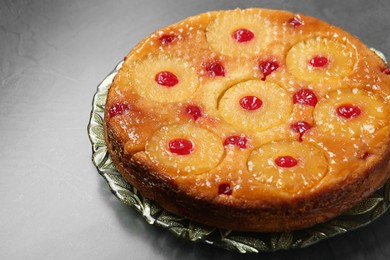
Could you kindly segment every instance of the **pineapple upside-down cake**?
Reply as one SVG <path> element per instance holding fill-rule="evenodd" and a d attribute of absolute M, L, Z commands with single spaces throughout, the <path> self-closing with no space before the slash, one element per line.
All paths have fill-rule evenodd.
<path fill-rule="evenodd" d="M 355 37 L 339 28 L 314 18 L 285 11 L 257 9 L 210 12 L 192 17 L 157 31 L 140 42 L 126 57 L 108 92 L 105 113 L 105 137 L 113 163 L 126 181 L 135 186 L 144 197 L 154 200 L 167 210 L 201 223 L 221 228 L 246 231 L 285 231 L 305 228 L 328 220 L 349 209 L 381 187 L 390 175 L 390 71 L 385 62 Z"/>

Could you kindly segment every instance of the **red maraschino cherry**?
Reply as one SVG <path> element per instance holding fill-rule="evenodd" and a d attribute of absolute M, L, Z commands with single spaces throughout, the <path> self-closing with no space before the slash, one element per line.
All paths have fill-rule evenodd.
<path fill-rule="evenodd" d="M 293 96 L 293 102 L 294 104 L 298 103 L 299 104 L 313 106 L 313 107 L 317 104 L 318 100 L 315 94 L 312 90 L 308 89 L 299 89 Z"/>
<path fill-rule="evenodd" d="M 218 193 L 221 194 L 226 195 L 230 195 L 232 194 L 232 190 L 229 183 L 223 183 L 219 185 L 218 189 Z"/>
<path fill-rule="evenodd" d="M 248 146 L 246 146 L 247 142 L 247 138 L 243 136 L 230 136 L 226 138 L 224 142 L 224 146 L 231 145 L 233 145 L 243 149 L 244 149 Z"/>
<path fill-rule="evenodd" d="M 260 80 L 266 80 L 266 77 L 279 68 L 279 64 L 277 61 L 273 60 L 267 60 L 265 61 L 264 61 L 259 64 L 259 68 L 263 75 L 263 78 Z"/>
<path fill-rule="evenodd" d="M 298 164 L 298 160 L 291 156 L 287 156 L 289 155 L 285 156 L 281 156 L 276 158 L 275 160 L 275 164 L 280 167 L 285 168 L 290 168 L 296 166 Z"/>
<path fill-rule="evenodd" d="M 219 76 L 224 77 L 225 75 L 225 70 L 222 64 L 218 62 L 214 61 L 215 62 L 211 62 L 206 68 L 206 72 L 207 71 L 209 77 L 213 78 Z"/>
<path fill-rule="evenodd" d="M 159 38 L 159 42 L 160 40 L 161 44 L 166 45 L 168 45 L 174 41 L 176 37 L 174 36 L 176 35 L 163 35 Z"/>
<path fill-rule="evenodd" d="M 307 131 L 313 127 L 308 123 L 304 121 L 299 121 L 290 125 L 290 128 L 294 131 L 298 133 L 299 133 L 299 139 L 300 143 L 302 141 L 302 137 L 306 131 Z"/>
<path fill-rule="evenodd" d="M 246 42 L 251 41 L 254 37 L 255 36 L 253 32 L 247 29 L 243 28 L 242 28 L 240 29 L 239 29 L 234 32 L 233 31 L 232 38 L 235 40 L 240 43 L 242 43 Z"/>
<path fill-rule="evenodd" d="M 390 69 L 386 67 L 384 68 L 383 69 L 382 67 L 381 72 L 387 75 L 390 75 Z"/>
<path fill-rule="evenodd" d="M 126 110 L 129 110 L 129 106 L 127 104 L 123 103 L 115 103 L 109 110 L 109 117 L 111 118 L 115 116 L 123 114 Z"/>
<path fill-rule="evenodd" d="M 182 138 L 177 138 L 179 139 L 174 139 L 169 141 L 168 146 L 170 152 L 179 155 L 187 155 L 191 153 L 193 151 L 194 147 L 193 143 L 190 140 Z"/>
<path fill-rule="evenodd" d="M 362 112 L 362 111 L 358 106 L 350 104 L 346 104 L 339 106 L 336 110 L 338 115 L 347 119 L 355 118 L 355 117 L 359 116 Z"/>
<path fill-rule="evenodd" d="M 325 67 L 328 63 L 329 61 L 327 57 L 320 55 L 316 55 L 318 56 L 314 56 L 309 62 L 310 65 L 317 68 L 321 67 Z"/>
<path fill-rule="evenodd" d="M 155 76 L 155 81 L 160 85 L 167 87 L 172 87 L 178 84 L 179 80 L 176 75 L 168 71 L 164 71 L 157 73 Z"/>
<path fill-rule="evenodd" d="M 239 102 L 242 108 L 246 109 L 247 110 L 255 110 L 259 109 L 262 105 L 263 103 L 261 99 L 255 96 L 246 96 L 242 98 L 241 98 Z"/>
<path fill-rule="evenodd" d="M 299 26 L 303 25 L 303 21 L 299 16 L 295 16 L 288 21 L 288 22 L 291 26 L 295 27 L 299 27 Z"/>
<path fill-rule="evenodd" d="M 185 108 L 185 113 L 190 115 L 192 116 L 194 120 L 196 120 L 201 117 L 202 117 L 203 113 L 202 114 L 202 109 L 198 106 L 194 105 L 190 105 Z"/>

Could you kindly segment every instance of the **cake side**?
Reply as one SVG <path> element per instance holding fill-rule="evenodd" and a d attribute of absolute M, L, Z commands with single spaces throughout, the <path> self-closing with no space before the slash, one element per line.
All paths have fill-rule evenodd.
<path fill-rule="evenodd" d="M 330 186 L 309 195 L 283 200 L 279 198 L 271 198 L 260 199 L 254 203 L 250 203 L 243 201 L 223 198 L 218 200 L 205 198 L 200 193 L 195 196 L 186 192 L 190 189 L 179 188 L 174 179 L 165 178 L 158 173 L 158 169 L 146 166 L 148 159 L 141 155 L 129 160 L 122 161 L 123 157 L 112 154 L 112 159 L 117 168 L 122 174 L 126 181 L 137 187 L 143 196 L 158 202 L 164 208 L 172 213 L 190 218 L 201 223 L 230 230 L 250 231 L 273 232 L 282 232 L 306 228 L 327 221 L 349 209 L 366 198 L 386 182 L 390 168 L 390 149 L 388 148 L 383 159 L 361 173 L 356 173 L 356 177 L 352 177 L 336 185 Z M 108 148 L 112 150 L 112 145 L 109 141 Z M 194 183 L 186 183 L 190 185 Z"/>

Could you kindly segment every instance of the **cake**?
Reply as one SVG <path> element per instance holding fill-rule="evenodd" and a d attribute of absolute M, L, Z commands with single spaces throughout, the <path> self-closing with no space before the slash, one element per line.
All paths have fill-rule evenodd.
<path fill-rule="evenodd" d="M 306 228 L 329 220 L 352 208 L 382 186 L 390 175 L 390 72 L 386 63 L 372 50 L 346 31 L 315 18 L 286 11 L 253 8 L 210 12 L 191 17 L 157 31 L 144 39 L 127 55 L 108 92 L 104 120 L 105 137 L 109 154 L 115 166 L 125 180 L 139 190 L 143 197 L 154 201 L 167 211 L 199 223 L 223 229 L 256 232 L 282 232 Z"/>

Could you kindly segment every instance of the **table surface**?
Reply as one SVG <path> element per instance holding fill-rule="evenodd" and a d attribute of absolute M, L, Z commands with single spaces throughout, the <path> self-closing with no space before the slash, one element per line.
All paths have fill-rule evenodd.
<path fill-rule="evenodd" d="M 211 10 L 257 7 L 284 9 L 317 17 L 341 27 L 355 35 L 369 46 L 383 51 L 390 58 L 390 0 L 369 1 L 365 0 L 289 1 L 284 0 L 242 1 L 175 0 L 155 1 L 140 0 L 122 1 L 85 0 L 55 1 L 0 0 L 0 164 L 1 168 L 0 191 L 0 259 L 217 259 L 284 259 L 375 259 L 390 259 L 390 217 L 387 213 L 370 225 L 323 241 L 304 249 L 245 255 L 230 252 L 205 244 L 185 241 L 158 227 L 147 224 L 135 210 L 123 204 L 111 193 L 107 184 L 99 175 L 91 160 L 91 146 L 86 130 L 91 108 L 92 98 L 100 81 L 104 78 L 138 41 L 157 29 L 173 23 L 192 15 Z"/>

